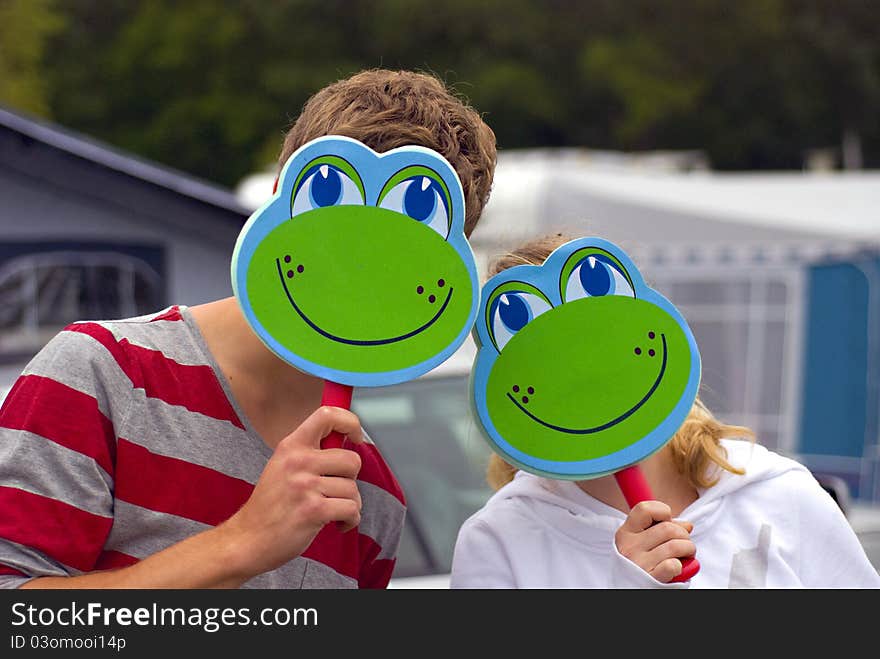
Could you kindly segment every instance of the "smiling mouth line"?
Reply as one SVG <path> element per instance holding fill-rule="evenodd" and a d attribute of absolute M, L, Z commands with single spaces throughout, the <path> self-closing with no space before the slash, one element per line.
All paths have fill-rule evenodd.
<path fill-rule="evenodd" d="M 634 413 L 650 398 L 657 388 L 664 375 L 667 363 L 667 346 L 665 335 L 661 333 L 661 337 L 663 346 L 663 357 L 660 371 L 652 386 L 642 399 L 630 409 L 614 419 L 599 426 L 583 429 L 574 429 L 562 427 L 545 422 L 527 410 L 509 393 L 505 395 L 523 412 L 532 419 L 544 426 L 557 431 L 572 434 L 582 435 L 595 433 L 606 429 L 623 421 Z"/>
<path fill-rule="evenodd" d="M 363 340 L 349 339 L 332 334 L 321 328 L 310 319 L 306 315 L 295 302 L 288 289 L 284 280 L 280 259 L 276 259 L 276 265 L 282 286 L 292 307 L 298 314 L 310 327 L 323 336 L 336 342 L 351 345 L 365 346 L 386 345 L 404 340 L 422 332 L 434 324 L 446 309 L 453 293 L 453 287 L 449 288 L 445 300 L 435 315 L 423 325 L 405 334 L 385 339 Z"/>

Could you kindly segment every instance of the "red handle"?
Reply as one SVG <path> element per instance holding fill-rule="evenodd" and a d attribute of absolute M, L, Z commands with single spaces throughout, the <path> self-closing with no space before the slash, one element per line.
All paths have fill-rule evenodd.
<path fill-rule="evenodd" d="M 615 477 L 627 503 L 631 508 L 641 501 L 650 500 L 654 498 L 642 471 L 636 464 L 615 473 Z M 695 557 L 682 558 L 682 572 L 671 581 L 674 582 L 684 582 L 689 580 L 700 570 L 700 564 Z"/>
<path fill-rule="evenodd" d="M 322 396 L 321 406 L 333 406 L 345 409 L 350 409 L 353 390 L 352 386 L 337 383 L 330 381 L 325 381 Z M 333 431 L 323 439 L 321 445 L 322 448 L 341 448 L 344 440 L 344 435 L 336 431 Z"/>

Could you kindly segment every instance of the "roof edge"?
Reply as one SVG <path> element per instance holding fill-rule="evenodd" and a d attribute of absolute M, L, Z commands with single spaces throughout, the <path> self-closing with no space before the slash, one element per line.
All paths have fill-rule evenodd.
<path fill-rule="evenodd" d="M 223 187 L 178 170 L 146 160 L 79 133 L 61 127 L 48 121 L 31 116 L 0 106 L 0 125 L 51 147 L 107 168 L 161 187 L 210 205 L 247 217 L 251 212 L 241 204 L 233 192 Z"/>

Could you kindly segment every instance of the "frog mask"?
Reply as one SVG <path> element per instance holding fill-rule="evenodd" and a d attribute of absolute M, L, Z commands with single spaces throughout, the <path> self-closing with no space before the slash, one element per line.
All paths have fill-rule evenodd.
<path fill-rule="evenodd" d="M 598 477 L 635 464 L 662 447 L 678 429 L 694 403 L 700 379 L 700 357 L 694 337 L 682 316 L 666 298 L 647 286 L 629 257 L 615 245 L 599 238 L 581 238 L 558 247 L 541 266 L 516 266 L 500 273 L 485 283 L 474 332 L 479 348 L 471 378 L 472 402 L 484 433 L 493 449 L 514 465 L 536 474 L 575 480 Z"/>
<path fill-rule="evenodd" d="M 464 235 L 464 196 L 457 173 L 444 158 L 430 149 L 410 145 L 379 154 L 350 137 L 328 136 L 311 141 L 293 153 L 281 171 L 275 194 L 248 219 L 240 234 L 232 258 L 232 286 L 241 310 L 255 333 L 278 356 L 305 372 L 349 386 L 379 386 L 416 378 L 447 359 L 466 338 L 476 317 L 479 289 L 474 256 Z"/>

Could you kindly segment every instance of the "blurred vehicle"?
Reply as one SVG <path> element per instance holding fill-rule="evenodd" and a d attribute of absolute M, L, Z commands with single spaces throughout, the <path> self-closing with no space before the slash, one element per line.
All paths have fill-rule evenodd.
<path fill-rule="evenodd" d="M 880 572 L 880 504 L 855 503 L 851 507 L 848 514 L 848 518 L 856 533 L 869 559 L 875 568 Z"/>
<path fill-rule="evenodd" d="M 849 510 L 849 521 L 859 538 L 872 565 L 880 572 L 880 504 L 855 503 Z"/>
<path fill-rule="evenodd" d="M 839 506 L 848 519 L 873 566 L 880 572 L 880 504 L 867 502 L 852 498 L 849 486 L 844 479 L 836 475 L 819 472 L 813 473 L 819 483 Z"/>
<path fill-rule="evenodd" d="M 470 411 L 468 378 L 476 348 L 469 337 L 465 344 L 448 360 L 424 376 L 401 384 L 377 388 L 361 387 L 354 390 L 352 408 L 398 478 L 407 499 L 407 516 L 391 588 L 448 588 L 454 544 L 461 524 L 483 504 L 492 493 L 484 477 L 490 451 Z"/>

